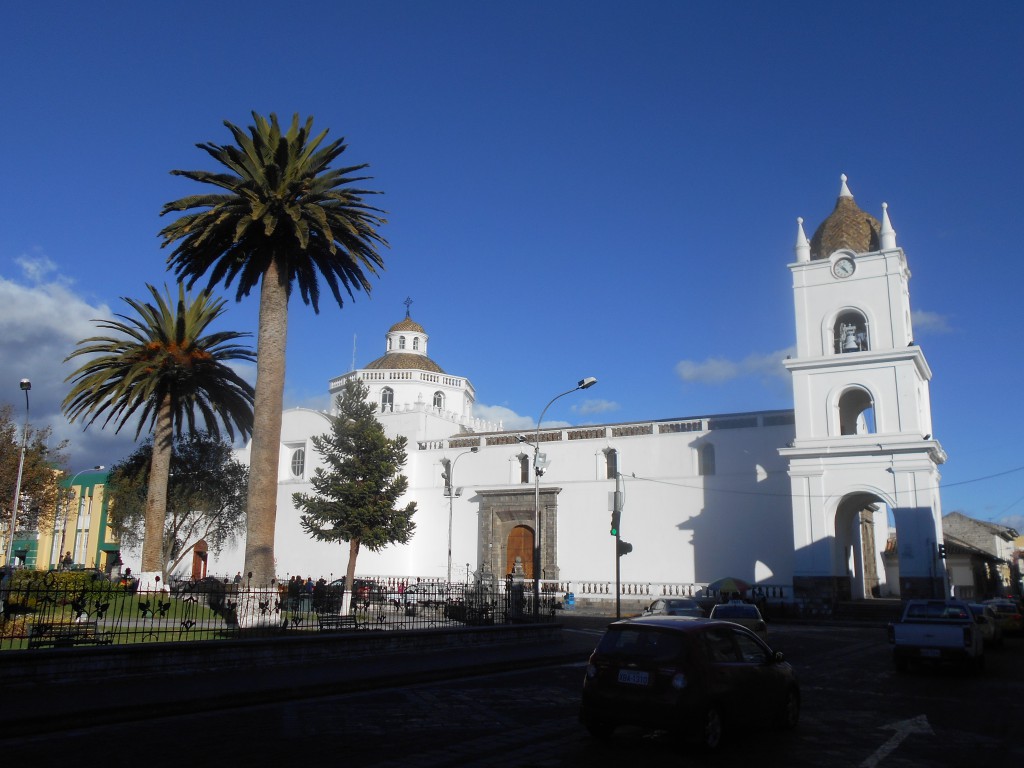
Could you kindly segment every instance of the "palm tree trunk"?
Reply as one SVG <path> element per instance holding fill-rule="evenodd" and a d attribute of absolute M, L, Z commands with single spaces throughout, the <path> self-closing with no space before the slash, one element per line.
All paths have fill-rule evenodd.
<path fill-rule="evenodd" d="M 145 529 L 142 556 L 142 574 L 158 574 L 165 579 L 164 568 L 166 564 L 163 551 L 163 543 L 166 514 L 167 492 L 173 444 L 173 423 L 170 397 L 165 395 L 159 406 L 155 424 L 154 441 L 149 474 L 149 482 L 145 514 Z"/>
<path fill-rule="evenodd" d="M 282 419 L 287 329 L 287 276 L 280 274 L 277 262 L 272 262 L 263 277 L 261 289 L 257 349 L 257 373 L 255 387 L 253 433 L 250 456 L 250 470 L 247 506 L 247 531 L 245 557 L 245 572 L 251 575 L 251 586 L 266 587 L 276 576 L 274 549 L 277 503 L 278 471 Z"/>

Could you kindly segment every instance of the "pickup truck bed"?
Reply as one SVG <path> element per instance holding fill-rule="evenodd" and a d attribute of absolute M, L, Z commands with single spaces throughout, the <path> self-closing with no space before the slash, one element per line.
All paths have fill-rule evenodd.
<path fill-rule="evenodd" d="M 906 603 L 901 620 L 889 625 L 889 640 L 893 647 L 893 659 L 898 670 L 905 670 L 911 662 L 951 662 L 973 666 L 979 670 L 984 664 L 983 639 L 967 603 L 960 601 L 946 600 L 911 600 Z"/>

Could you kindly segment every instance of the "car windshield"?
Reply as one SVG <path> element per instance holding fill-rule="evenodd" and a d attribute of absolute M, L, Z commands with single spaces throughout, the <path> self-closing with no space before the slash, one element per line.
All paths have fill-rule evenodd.
<path fill-rule="evenodd" d="M 712 612 L 712 618 L 722 618 L 726 619 L 743 618 L 759 618 L 759 612 L 755 606 L 747 605 L 729 605 L 716 605 Z"/>
<path fill-rule="evenodd" d="M 599 654 L 615 657 L 625 657 L 633 660 L 648 661 L 658 663 L 680 660 L 684 653 L 685 644 L 682 633 L 663 630 L 651 627 L 623 626 L 625 627 L 609 627 L 596 649 Z"/>
<path fill-rule="evenodd" d="M 694 609 L 698 608 L 697 604 L 688 600 L 667 600 L 665 603 L 666 609 L 672 610 L 689 609 Z"/>

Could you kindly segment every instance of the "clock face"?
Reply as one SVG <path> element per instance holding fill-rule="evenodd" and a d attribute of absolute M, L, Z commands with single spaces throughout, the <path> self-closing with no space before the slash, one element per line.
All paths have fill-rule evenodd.
<path fill-rule="evenodd" d="M 853 260 L 848 257 L 842 257 L 837 259 L 833 265 L 833 273 L 836 277 L 843 278 L 848 277 L 854 273 L 855 267 Z"/>

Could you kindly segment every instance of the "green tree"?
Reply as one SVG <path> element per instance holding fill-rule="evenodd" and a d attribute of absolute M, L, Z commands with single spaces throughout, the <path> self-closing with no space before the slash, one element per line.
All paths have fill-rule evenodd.
<path fill-rule="evenodd" d="M 269 120 L 253 112 L 254 124 L 246 131 L 225 121 L 237 145 L 197 144 L 227 170 L 218 172 L 175 170 L 171 172 L 224 191 L 191 196 L 167 203 L 160 214 L 190 210 L 162 230 L 163 246 L 175 244 L 167 265 L 190 286 L 209 272 L 208 288 L 238 279 L 237 302 L 259 285 L 260 297 L 257 343 L 258 352 L 254 428 L 251 448 L 245 567 L 257 585 L 268 585 L 274 577 L 274 540 L 289 296 L 296 284 L 303 301 L 319 313 L 320 275 L 329 287 L 338 306 L 343 306 L 342 287 L 351 299 L 355 290 L 371 291 L 368 276 L 384 266 L 377 248 L 388 245 L 375 229 L 384 222 L 381 210 L 364 203 L 364 196 L 377 193 L 349 186 L 369 178 L 357 175 L 366 164 L 332 169 L 328 168 L 347 148 L 343 138 L 323 146 L 327 131 L 312 136 L 312 116 L 301 125 L 297 113 L 284 134 L 274 113 Z"/>
<path fill-rule="evenodd" d="M 213 553 L 219 553 L 225 545 L 235 540 L 244 527 L 245 505 L 248 471 L 246 466 L 234 459 L 230 444 L 203 431 L 175 437 L 172 449 L 162 550 L 164 554 L 163 577 L 173 573 L 200 540 L 205 541 Z M 106 490 L 111 500 L 109 518 L 110 524 L 123 545 L 136 546 L 144 538 L 149 480 L 154 441 L 150 438 L 128 457 L 112 467 Z"/>
<path fill-rule="evenodd" d="M 331 433 L 311 438 L 313 445 L 324 461 L 326 469 L 317 467 L 310 478 L 314 494 L 296 493 L 292 496 L 304 530 L 318 541 L 348 542 L 349 548 L 346 582 L 347 591 L 354 582 L 356 563 L 361 546 L 375 552 L 393 543 L 408 543 L 415 529 L 413 518 L 417 503 L 411 502 L 399 509 L 394 506 L 408 488 L 408 479 L 399 473 L 406 462 L 406 436 L 388 439 L 374 415 L 376 404 L 367 401 L 368 388 L 354 377 L 347 380 L 336 401 L 338 412 L 332 419 Z M 345 604 L 347 609 L 349 595 L 346 591 Z"/>
<path fill-rule="evenodd" d="M 25 455 L 20 493 L 21 498 L 17 518 L 18 528 L 23 531 L 34 530 L 51 525 L 58 502 L 57 472 L 67 464 L 66 441 L 53 445 L 51 427 L 35 428 L 29 422 L 25 444 Z M 0 404 L 0 493 L 3 527 L 9 531 L 11 510 L 17 479 L 25 421 L 24 410 L 9 404 Z"/>
<path fill-rule="evenodd" d="M 104 426 L 113 421 L 118 432 L 127 423 L 136 419 L 136 440 L 145 428 L 154 432 L 146 509 L 146 521 L 142 555 L 143 573 L 162 571 L 166 562 L 162 549 L 173 435 L 195 430 L 197 417 L 201 417 L 205 429 L 219 438 L 221 422 L 233 441 L 236 426 L 242 439 L 252 433 L 254 388 L 227 364 L 232 361 L 253 361 L 252 350 L 232 343 L 248 334 L 230 331 L 203 333 L 223 314 L 225 301 L 201 292 L 193 301 L 179 282 L 177 304 L 148 284 L 153 304 L 122 298 L 139 316 L 116 315 L 124 320 L 95 320 L 99 327 L 117 335 L 85 338 L 64 362 L 83 355 L 88 360 L 65 380 L 75 382 L 62 406 L 71 423 L 81 416 L 87 427 L 102 416 Z"/>

